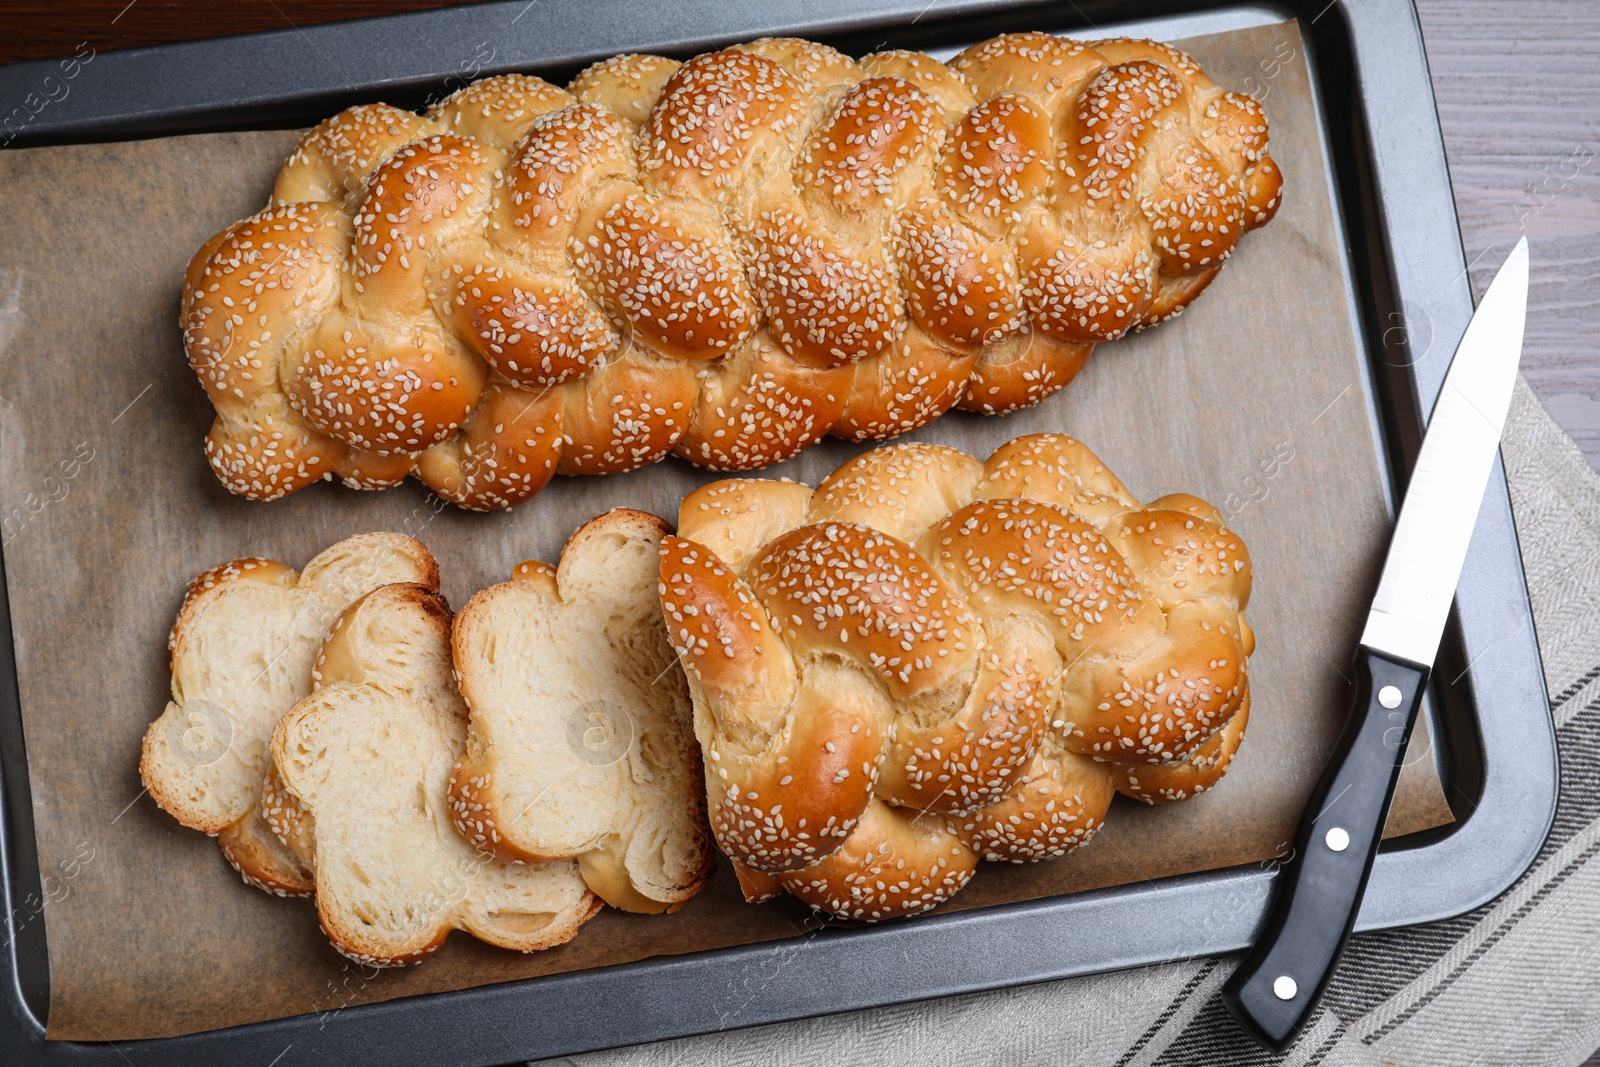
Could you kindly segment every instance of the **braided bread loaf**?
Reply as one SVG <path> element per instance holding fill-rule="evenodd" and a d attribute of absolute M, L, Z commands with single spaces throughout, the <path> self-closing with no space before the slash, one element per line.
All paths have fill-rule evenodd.
<path fill-rule="evenodd" d="M 787 458 L 828 433 L 853 440 L 882 439 L 923 425 L 953 406 L 996 414 L 1039 402 L 1077 374 L 1095 344 L 1177 313 L 1210 281 L 1241 235 L 1274 215 L 1282 178 L 1267 154 L 1267 120 L 1255 99 L 1219 89 L 1185 53 L 1150 41 L 1112 40 L 1086 45 L 1042 33 L 990 39 L 944 64 L 916 52 L 882 52 L 859 61 L 805 40 L 769 39 L 679 62 L 649 55 L 620 56 L 588 68 L 564 91 L 536 78 L 507 74 L 471 84 L 420 115 L 379 104 L 353 107 L 310 131 L 279 173 L 269 207 L 212 238 L 188 266 L 181 315 L 187 354 L 217 412 L 206 454 L 230 492 L 270 500 L 329 476 L 361 489 L 391 486 L 413 472 L 447 500 L 472 509 L 508 508 L 536 493 L 552 475 L 628 471 L 674 453 L 713 470 L 748 470 Z"/>
<path fill-rule="evenodd" d="M 982 462 L 942 445 L 908 444 L 871 451 L 838 469 L 815 490 L 787 482 L 736 479 L 705 486 L 682 501 L 678 535 L 662 542 L 661 598 L 669 632 L 690 681 L 706 772 L 710 824 L 753 900 L 785 888 L 821 910 L 853 919 L 880 919 L 927 910 L 949 897 L 970 879 L 978 859 L 1024 861 L 1060 856 L 1100 827 L 1115 791 L 1152 804 L 1184 799 L 1218 782 L 1242 739 L 1250 705 L 1246 663 L 1255 641 L 1243 614 L 1252 582 L 1248 551 L 1211 505 L 1183 493 L 1140 504 L 1083 444 L 1060 434 L 1018 438 Z"/>

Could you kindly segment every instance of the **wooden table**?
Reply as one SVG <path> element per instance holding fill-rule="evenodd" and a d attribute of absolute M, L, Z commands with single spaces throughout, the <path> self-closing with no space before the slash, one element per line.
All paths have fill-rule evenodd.
<path fill-rule="evenodd" d="M 1590 0 L 1521 0 L 1509 4 L 1475 0 L 1417 0 L 1420 16 L 1474 291 L 1479 297 L 1519 235 L 1529 236 L 1533 269 L 1524 363 L 1525 374 L 1559 423 L 1576 439 L 1593 466 L 1600 468 L 1600 256 L 1600 115 L 1592 103 L 1600 92 L 1600 4 Z"/>
<path fill-rule="evenodd" d="M 1509 4 L 1480 0 L 1417 0 L 1474 292 L 1479 297 L 1514 242 L 1526 233 L 1532 246 L 1533 282 L 1523 366 L 1528 378 L 1560 424 L 1576 439 L 1593 466 L 1600 468 L 1600 147 L 1600 4 L 1593 0 L 1522 0 Z M 8 0 L 0 17 L 0 62 L 72 54 L 84 42 L 98 51 L 257 30 L 275 29 L 440 5 L 436 0 L 238 0 L 223 5 L 157 0 Z M 1600 1051 L 1585 1066 L 1600 1067 Z"/>

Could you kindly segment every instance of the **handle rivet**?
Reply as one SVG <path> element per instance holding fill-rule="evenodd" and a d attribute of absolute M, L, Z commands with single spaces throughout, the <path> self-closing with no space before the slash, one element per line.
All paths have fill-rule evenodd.
<path fill-rule="evenodd" d="M 1297 984 L 1291 976 L 1283 975 L 1275 979 L 1272 987 L 1275 996 L 1284 1001 L 1292 1000 L 1296 996 L 1298 989 Z"/>
<path fill-rule="evenodd" d="M 1398 707 L 1403 699 L 1400 689 L 1392 685 L 1386 685 L 1381 688 L 1378 695 L 1378 699 L 1381 706 L 1387 709 L 1393 709 Z"/>
<path fill-rule="evenodd" d="M 1333 827 L 1326 833 L 1325 840 L 1328 848 L 1335 852 L 1344 852 L 1350 844 L 1350 834 L 1341 827 Z"/>

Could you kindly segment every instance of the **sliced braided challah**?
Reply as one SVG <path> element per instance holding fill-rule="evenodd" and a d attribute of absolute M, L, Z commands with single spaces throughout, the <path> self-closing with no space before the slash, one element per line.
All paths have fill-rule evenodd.
<path fill-rule="evenodd" d="M 835 916 L 878 920 L 932 908 L 967 883 L 979 858 L 1021 861 L 1060 856 L 1100 827 L 1115 791 L 1152 803 L 1181 800 L 1219 781 L 1243 737 L 1249 703 L 1246 661 L 1255 641 L 1243 615 L 1252 579 L 1247 549 L 1210 504 L 1182 493 L 1141 504 L 1087 447 L 1063 434 L 1017 438 L 983 462 L 947 447 L 919 444 L 884 447 L 845 464 L 817 487 L 744 478 L 713 483 L 683 500 L 677 536 L 663 540 L 660 591 L 668 630 L 687 672 L 705 761 L 710 822 L 721 848 L 736 862 L 747 896 L 757 900 L 783 888 Z"/>
<path fill-rule="evenodd" d="M 256 558 L 238 559 L 200 574 L 190 585 L 169 637 L 172 699 L 144 735 L 139 773 L 155 802 L 185 825 L 216 836 L 223 852 L 248 883 L 280 895 L 304 895 L 312 890 L 310 873 L 270 829 L 261 803 L 265 779 L 271 769 L 269 743 L 278 719 L 313 688 L 313 666 L 324 639 L 344 608 L 374 589 L 393 582 L 412 582 L 436 589 L 440 578 L 435 560 L 421 542 L 395 533 L 371 533 L 348 538 L 321 552 L 300 573 L 278 561 Z"/>
<path fill-rule="evenodd" d="M 536 493 L 553 475 L 626 471 L 674 453 L 715 470 L 746 470 L 785 459 L 829 433 L 853 440 L 882 439 L 923 425 L 953 406 L 995 414 L 1039 402 L 1077 374 L 1095 344 L 1177 313 L 1208 284 L 1242 234 L 1275 214 L 1282 177 L 1267 153 L 1267 122 L 1257 100 L 1218 88 L 1185 53 L 1147 40 L 1080 43 L 1037 33 L 996 37 L 943 64 L 917 52 L 882 52 L 858 61 L 804 40 L 768 39 L 679 62 L 654 56 L 625 55 L 591 66 L 564 91 L 536 78 L 507 74 L 471 84 L 420 115 L 379 104 L 356 106 L 312 129 L 280 171 L 268 208 L 213 237 L 189 264 L 180 314 L 187 354 L 217 412 L 206 446 L 213 469 L 232 493 L 269 500 L 329 476 L 361 489 L 393 485 L 413 472 L 448 501 L 476 509 L 511 507 Z"/>
<path fill-rule="evenodd" d="M 558 569 L 533 560 L 517 566 L 512 580 L 476 593 L 455 621 L 453 640 L 455 670 L 471 716 L 466 752 L 451 777 L 451 807 L 458 830 L 480 850 L 507 860 L 576 859 L 588 886 L 607 903 L 631 912 L 678 911 L 702 888 L 711 872 L 713 851 L 705 822 L 701 759 L 692 730 L 692 712 L 685 679 L 663 625 L 657 593 L 659 545 L 669 526 L 655 515 L 618 508 L 583 525 L 564 547 Z"/>
<path fill-rule="evenodd" d="M 346 610 L 317 655 L 315 690 L 282 716 L 271 738 L 278 827 L 315 877 L 316 907 L 323 928 L 338 951 L 362 962 L 388 967 L 422 960 L 442 945 L 453 928 L 493 944 L 529 952 L 569 941 L 601 907 L 571 860 L 548 863 L 509 862 L 485 855 L 457 833 L 450 815 L 449 779 L 467 744 L 466 710 L 452 675 L 450 610 L 438 592 L 417 584 L 394 584 L 373 591 Z"/>

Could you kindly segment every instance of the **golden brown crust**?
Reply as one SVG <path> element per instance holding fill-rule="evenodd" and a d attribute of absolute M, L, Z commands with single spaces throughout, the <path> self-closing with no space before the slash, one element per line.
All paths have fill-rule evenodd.
<path fill-rule="evenodd" d="M 682 435 L 693 406 L 696 376 L 693 363 L 665 359 L 631 343 L 606 365 L 586 379 L 563 385 L 563 423 L 565 436 L 557 472 L 565 475 L 618 473 L 653 463 L 665 457 Z"/>
<path fill-rule="evenodd" d="M 983 463 L 956 449 L 938 444 L 914 443 L 869 451 L 843 464 L 820 482 L 810 502 L 810 515 L 803 513 L 791 525 L 823 520 L 865 524 L 908 543 L 915 543 L 929 527 L 970 500 L 984 475 Z M 704 493 L 715 492 L 715 486 L 700 490 Z M 782 530 L 767 534 L 769 540 Z"/>
<path fill-rule="evenodd" d="M 1254 640 L 1244 616 L 1251 580 L 1248 552 L 1210 504 L 1182 493 L 1141 504 L 1085 445 L 1062 434 L 1017 438 L 982 462 L 942 445 L 908 444 L 875 450 L 844 464 L 812 491 L 786 483 L 733 480 L 704 487 L 683 500 L 679 535 L 663 545 L 661 594 L 671 636 L 691 681 L 715 834 L 738 866 L 747 898 L 766 899 L 776 881 L 821 910 L 875 920 L 931 908 L 964 884 L 978 858 L 1027 862 L 1063 855 L 1100 828 L 1117 790 L 1150 803 L 1181 799 L 1216 783 L 1239 744 L 1247 714 L 1246 660 Z"/>
<path fill-rule="evenodd" d="M 943 816 L 922 815 L 875 800 L 868 808 L 856 829 L 838 849 L 807 868 L 780 876 L 781 883 L 793 895 L 820 910 L 841 918 L 874 921 L 918 914 L 938 906 L 965 886 L 975 872 L 977 857 L 945 824 Z"/>
<path fill-rule="evenodd" d="M 474 339 L 475 347 L 489 367 L 514 384 L 535 388 L 554 385 L 588 372 L 618 341 L 607 319 L 585 301 L 572 285 L 538 279 L 527 280 L 498 265 L 474 270 L 461 278 L 454 299 L 447 303 L 448 320 L 460 335 Z"/>
<path fill-rule="evenodd" d="M 1187 799 L 1217 785 L 1244 739 L 1250 708 L 1249 690 L 1247 683 L 1238 709 L 1227 722 L 1182 760 L 1164 764 L 1120 764 L 1114 768 L 1113 781 L 1117 792 L 1149 804 L 1163 804 Z"/>
<path fill-rule="evenodd" d="M 858 365 L 844 412 L 830 434 L 853 442 L 891 438 L 926 424 L 953 406 L 962 394 L 977 356 L 936 342 L 915 323 L 908 323 L 898 338 L 883 349 L 877 359 Z"/>
<path fill-rule="evenodd" d="M 733 862 L 732 866 L 743 896 L 747 903 L 759 903 L 776 898 L 784 892 L 784 887 L 778 876 L 761 871 Z"/>
<path fill-rule="evenodd" d="M 418 476 L 443 499 L 472 508 L 508 507 L 543 487 L 556 472 L 560 438 L 551 436 L 552 426 L 558 435 L 563 425 L 562 393 L 545 387 L 529 389 L 491 378 L 477 407 L 467 418 L 460 433 L 424 453 L 416 465 Z"/>
<path fill-rule="evenodd" d="M 674 453 L 700 466 L 715 470 L 737 471 L 766 466 L 789 458 L 818 441 L 840 423 L 857 370 L 850 366 L 819 368 L 805 366 L 788 357 L 769 336 L 760 333 L 726 358 L 707 365 L 697 380 L 699 390 L 691 422 L 672 448 Z"/>
<path fill-rule="evenodd" d="M 948 116 L 960 116 L 976 104 L 976 100 L 965 78 L 951 66 L 936 60 L 927 54 L 906 50 L 887 50 L 870 54 L 859 61 L 860 68 L 869 75 L 904 79 L 936 101 Z"/>
<path fill-rule="evenodd" d="M 267 826 L 277 838 L 297 859 L 309 874 L 314 864 L 314 837 L 312 820 L 288 789 L 274 766 L 267 775 L 263 788 L 260 809 Z"/>
<path fill-rule="evenodd" d="M 259 806 L 249 818 L 218 832 L 217 842 L 227 860 L 236 869 L 247 884 L 278 896 L 308 896 L 314 891 L 314 881 L 310 871 L 288 844 L 277 836 L 272 819 Z"/>
<path fill-rule="evenodd" d="M 682 665 L 708 698 L 727 701 L 731 707 L 739 707 L 763 693 L 781 699 L 795 690 L 798 681 L 791 656 L 752 591 L 710 551 L 690 540 L 670 535 L 663 538 L 661 548 L 661 597 L 669 631 Z"/>
<path fill-rule="evenodd" d="M 556 568 L 539 560 L 526 560 L 513 567 L 511 574 L 511 581 L 525 581 L 535 583 L 548 595 L 557 595 L 557 575 Z"/>
<path fill-rule="evenodd" d="M 1020 278 L 1012 251 L 1005 242 L 992 239 L 958 222 L 943 201 L 930 195 L 917 202 L 901 220 L 902 257 L 906 270 L 906 294 L 911 317 L 934 341 L 954 347 L 992 347 L 1021 330 L 1026 324 Z"/>
<path fill-rule="evenodd" d="M 582 101 L 601 104 L 628 122 L 637 125 L 647 119 L 668 80 L 681 65 L 678 61 L 658 56 L 643 54 L 624 54 L 600 61 L 581 72 L 570 84 L 570 91 Z"/>
<path fill-rule="evenodd" d="M 735 862 L 762 871 L 790 870 L 805 866 L 841 844 L 871 800 L 874 772 L 884 746 L 875 709 L 813 675 L 802 676 L 757 596 L 705 547 L 678 536 L 662 541 L 661 598 L 668 632 L 695 695 L 697 728 L 705 761 L 709 820 L 719 843 Z"/>
<path fill-rule="evenodd" d="M 1061 857 L 1089 839 L 1103 823 L 1113 797 L 1114 774 L 1108 765 L 1063 749 L 1059 744 L 1040 747 L 1012 789 L 996 802 L 951 820 L 962 840 L 985 860 L 1022 862 Z"/>
<path fill-rule="evenodd" d="M 1005 342 L 988 346 L 974 367 L 966 391 L 958 405 L 961 409 L 989 414 L 1004 414 L 1032 406 L 1060 389 L 1082 369 L 1093 350 L 1093 344 L 1061 340 L 1041 330 L 1032 330 L 1008 337 Z"/>
<path fill-rule="evenodd" d="M 879 775 L 876 793 L 889 803 L 921 812 L 967 812 L 993 803 L 1013 790 L 1049 723 L 1049 712 L 1057 697 L 1054 681 L 1040 665 L 1050 662 L 1050 643 L 1033 628 L 1004 620 L 988 625 L 988 641 L 979 658 L 977 673 L 962 707 L 953 715 L 928 721 L 901 720 Z"/>
<path fill-rule="evenodd" d="M 680 503 L 678 533 L 680 537 L 708 546 L 717 558 L 736 570 L 742 570 L 764 545 L 779 534 L 803 523 L 813 496 L 812 488 L 799 483 L 761 479 L 733 478 L 712 483 L 690 492 Z"/>
<path fill-rule="evenodd" d="M 1283 188 L 1260 102 L 1216 86 L 1186 54 L 1150 41 L 1075 42 L 1037 32 L 998 36 L 943 64 L 920 52 L 883 52 L 858 61 L 811 41 L 767 38 L 687 60 L 626 54 L 592 65 L 565 90 L 522 74 L 475 81 L 422 115 L 375 103 L 350 108 L 308 132 L 280 172 L 268 208 L 207 241 L 187 268 L 181 316 L 187 354 L 217 412 L 206 455 L 230 492 L 270 500 L 325 477 L 377 489 L 415 473 L 447 499 L 467 509 L 509 508 L 539 492 L 550 475 L 632 470 L 672 452 L 713 469 L 745 470 L 786 459 L 828 433 L 859 442 L 915 430 L 953 407 L 998 414 L 1040 402 L 1072 380 L 1096 344 L 1175 315 L 1204 289 L 1243 234 L 1274 215 Z"/>
<path fill-rule="evenodd" d="M 909 545 L 863 524 L 828 522 L 805 525 L 773 539 L 750 565 L 751 586 L 772 618 L 775 637 L 797 655 L 819 652 L 853 660 L 877 677 L 894 699 L 911 700 L 935 695 L 954 681 L 965 681 L 975 667 L 978 652 L 973 615 Z"/>
<path fill-rule="evenodd" d="M 504 148 L 516 143 L 544 114 L 554 109 L 566 107 L 576 102 L 572 95 L 533 76 L 510 74 L 475 82 L 452 94 L 431 112 L 431 117 L 447 132 Z"/>
<path fill-rule="evenodd" d="M 687 361 L 704 361 L 726 353 L 747 338 L 754 328 L 757 311 L 739 260 L 710 227 L 677 220 L 642 193 L 622 198 L 574 233 L 576 268 L 602 306 L 616 318 L 629 322 L 641 340 L 660 351 Z"/>

